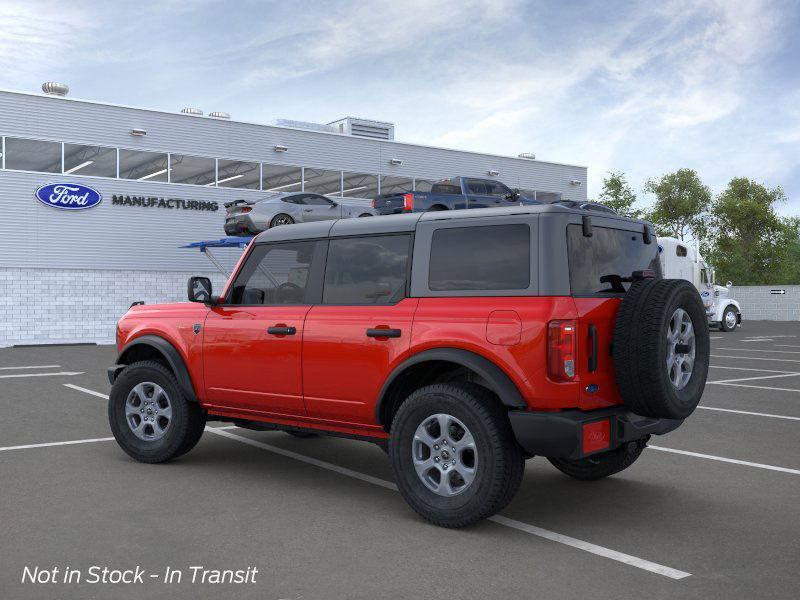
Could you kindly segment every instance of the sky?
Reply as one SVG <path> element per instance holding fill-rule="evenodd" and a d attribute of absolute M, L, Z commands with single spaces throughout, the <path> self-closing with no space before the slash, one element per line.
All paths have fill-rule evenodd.
<path fill-rule="evenodd" d="M 543 160 L 588 166 L 588 197 L 597 197 L 608 171 L 624 171 L 643 206 L 652 200 L 641 192 L 645 181 L 683 167 L 695 169 L 716 194 L 735 176 L 748 176 L 770 187 L 782 186 L 789 200 L 779 207 L 781 214 L 800 214 L 800 35 L 800 2 L 775 0 L 663 0 L 658 2 L 477 0 L 344 0 L 336 2 L 227 0 L 81 1 L 0 0 L 0 88 L 37 93 L 43 80 L 69 83 L 71 97 L 173 111 L 188 106 L 231 113 L 234 119 L 264 123 L 276 118 L 328 122 L 347 115 L 394 122 L 399 141 L 509 155 L 530 151 Z"/>

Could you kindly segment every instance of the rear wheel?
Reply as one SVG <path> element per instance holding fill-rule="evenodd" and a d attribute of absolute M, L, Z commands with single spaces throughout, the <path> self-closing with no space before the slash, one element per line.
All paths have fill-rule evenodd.
<path fill-rule="evenodd" d="M 183 395 L 172 372 L 161 363 L 153 361 L 142 361 L 128 366 L 122 371 L 113 385 L 109 399 L 108 412 L 110 427 L 117 442 L 125 452 L 138 461 L 150 463 L 164 462 L 183 455 L 194 447 L 202 435 L 205 425 L 204 413 L 199 405 L 186 399 Z"/>
<path fill-rule="evenodd" d="M 403 497 L 416 512 L 434 524 L 446 527 L 464 527 L 500 511 L 511 499 L 519 487 L 524 470 L 524 460 L 512 432 L 506 413 L 494 395 L 484 388 L 468 383 L 427 385 L 413 393 L 401 406 L 392 424 L 389 451 L 396 482 Z"/>
<path fill-rule="evenodd" d="M 270 223 L 270 227 L 277 227 L 277 226 L 293 224 L 295 221 L 288 214 L 281 213 L 272 218 Z"/>
<path fill-rule="evenodd" d="M 721 329 L 726 332 L 731 332 L 735 330 L 738 324 L 738 320 L 736 311 L 732 306 L 728 306 L 725 310 L 720 324 Z"/>
<path fill-rule="evenodd" d="M 548 458 L 548 461 L 560 471 L 571 477 L 581 480 L 597 480 L 617 473 L 631 466 L 639 457 L 646 446 L 646 438 L 642 440 L 631 442 L 614 450 L 579 459 Z"/>

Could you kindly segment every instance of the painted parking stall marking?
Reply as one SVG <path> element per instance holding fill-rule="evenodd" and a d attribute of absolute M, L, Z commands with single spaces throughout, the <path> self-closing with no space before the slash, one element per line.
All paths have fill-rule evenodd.
<path fill-rule="evenodd" d="M 85 372 L 51 372 L 49 373 L 28 373 L 8 374 L 4 374 L 0 375 L 0 379 L 21 378 L 37 377 L 56 376 L 70 376 L 81 375 Z"/>
<path fill-rule="evenodd" d="M 60 368 L 62 365 L 34 365 L 32 366 L 12 366 L 0 367 L 0 371 L 5 370 L 14 370 L 37 369 Z"/>

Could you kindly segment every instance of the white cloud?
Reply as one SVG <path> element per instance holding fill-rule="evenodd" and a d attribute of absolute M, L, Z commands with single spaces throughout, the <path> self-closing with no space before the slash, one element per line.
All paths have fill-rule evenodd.
<path fill-rule="evenodd" d="M 63 73 L 67 54 L 82 44 L 90 27 L 90 22 L 79 8 L 61 2 L 34 2 L 23 0 L 3 0 L 0 5 L 0 76 L 7 87 L 21 87 L 13 82 L 32 79 L 32 77 L 49 78 L 50 73 Z"/>

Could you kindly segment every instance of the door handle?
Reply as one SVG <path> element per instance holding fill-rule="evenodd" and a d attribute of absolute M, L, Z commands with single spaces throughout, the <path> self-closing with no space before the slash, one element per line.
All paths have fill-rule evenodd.
<path fill-rule="evenodd" d="M 379 328 L 371 328 L 366 331 L 367 337 L 378 338 L 397 338 L 401 337 L 401 329 Z"/>
<path fill-rule="evenodd" d="M 289 326 L 272 326 L 267 329 L 268 334 L 275 335 L 296 335 L 296 328 Z"/>
<path fill-rule="evenodd" d="M 588 331 L 590 347 L 590 353 L 588 359 L 588 371 L 591 373 L 597 371 L 598 351 L 597 328 L 591 323 L 588 327 Z"/>
<path fill-rule="evenodd" d="M 311 212 L 314 210 L 312 209 L 303 209 L 303 212 Z"/>

